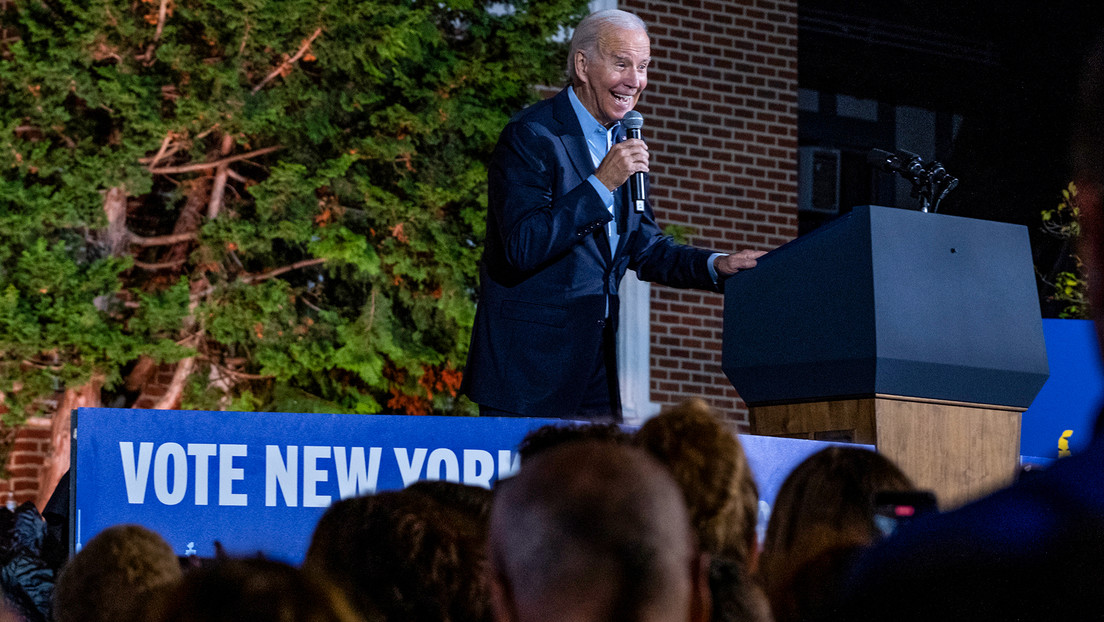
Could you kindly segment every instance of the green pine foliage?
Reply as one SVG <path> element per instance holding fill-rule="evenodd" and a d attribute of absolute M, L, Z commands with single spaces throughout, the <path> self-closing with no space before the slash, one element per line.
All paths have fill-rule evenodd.
<path fill-rule="evenodd" d="M 141 356 L 168 362 L 195 357 L 183 407 L 372 413 L 471 414 L 471 405 L 456 397 L 474 314 L 476 264 L 484 235 L 486 159 L 508 117 L 537 98 L 532 85 L 562 83 L 564 48 L 556 33 L 585 14 L 584 0 L 139 0 L 15 0 L 0 17 L 0 381 L 9 427 L 18 425 L 46 396 L 100 378 L 106 401 L 124 398 L 122 381 Z"/>

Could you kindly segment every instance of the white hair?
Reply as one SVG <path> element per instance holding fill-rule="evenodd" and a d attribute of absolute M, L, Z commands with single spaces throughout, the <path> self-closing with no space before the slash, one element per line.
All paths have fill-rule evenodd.
<path fill-rule="evenodd" d="M 583 19 L 577 26 L 571 39 L 567 65 L 567 74 L 571 84 L 575 84 L 578 78 L 575 68 L 575 58 L 578 50 L 593 56 L 597 54 L 599 37 L 603 30 L 610 27 L 622 29 L 647 31 L 646 24 L 636 15 L 622 10 L 614 9 L 595 11 Z"/>

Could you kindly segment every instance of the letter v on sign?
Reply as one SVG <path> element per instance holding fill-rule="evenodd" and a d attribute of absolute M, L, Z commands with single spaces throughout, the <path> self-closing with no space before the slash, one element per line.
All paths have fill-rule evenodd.
<path fill-rule="evenodd" d="M 132 504 L 143 504 L 144 500 L 153 453 L 153 442 L 140 442 L 137 463 L 135 459 L 133 443 L 128 441 L 121 441 L 119 444 L 121 453 L 123 472 L 128 501 Z"/>

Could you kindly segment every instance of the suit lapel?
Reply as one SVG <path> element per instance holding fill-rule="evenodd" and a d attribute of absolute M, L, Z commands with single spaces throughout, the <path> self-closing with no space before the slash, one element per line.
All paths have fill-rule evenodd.
<path fill-rule="evenodd" d="M 581 127 L 569 100 L 568 93 L 569 86 L 555 96 L 553 108 L 553 116 L 559 124 L 558 135 L 564 147 L 565 152 L 580 178 L 584 180 L 594 172 L 595 168 Z"/>
<path fill-rule="evenodd" d="M 580 124 L 568 96 L 569 86 L 553 97 L 553 117 L 558 124 L 557 134 L 571 163 L 582 182 L 587 184 L 586 180 L 596 169 Z M 605 226 L 595 231 L 593 239 L 600 253 L 607 263 L 612 261 L 609 237 Z M 623 242 L 619 240 L 619 248 Z M 617 201 L 615 197 L 615 210 Z"/>

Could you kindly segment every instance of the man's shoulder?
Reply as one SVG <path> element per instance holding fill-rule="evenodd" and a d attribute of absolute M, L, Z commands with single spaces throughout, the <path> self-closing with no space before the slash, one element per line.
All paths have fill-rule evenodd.
<path fill-rule="evenodd" d="M 566 89 L 535 103 L 523 109 L 511 118 L 508 125 L 532 125 L 549 126 L 557 119 L 558 113 L 557 109 L 563 106 L 565 102 L 570 106 L 566 96 Z"/>

